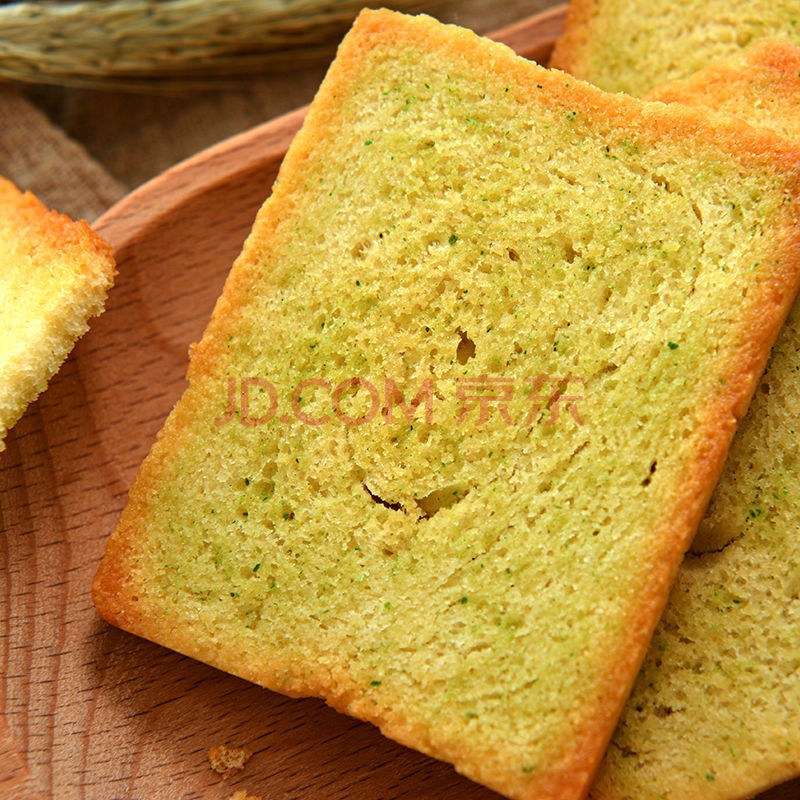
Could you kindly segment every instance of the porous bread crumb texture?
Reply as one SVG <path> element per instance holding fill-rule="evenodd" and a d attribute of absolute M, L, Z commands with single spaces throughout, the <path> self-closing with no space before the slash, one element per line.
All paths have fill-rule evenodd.
<path fill-rule="evenodd" d="M 743 48 L 761 38 L 775 38 L 800 46 L 800 2 L 795 0 L 710 0 L 683 2 L 677 0 L 571 0 L 567 12 L 564 34 L 557 42 L 550 62 L 551 66 L 563 69 L 608 91 L 622 91 L 641 97 L 657 85 L 689 76 L 713 62 L 735 55 Z"/>
<path fill-rule="evenodd" d="M 512 797 L 578 797 L 585 791 L 628 689 L 685 544 L 709 494 L 733 424 L 781 318 L 797 277 L 782 248 L 796 248 L 794 189 L 772 161 L 798 165 L 798 152 L 738 127 L 716 132 L 694 116 L 603 94 L 515 57 L 506 49 L 428 20 L 387 14 L 364 15 L 342 48 L 228 282 L 203 341 L 193 352 L 189 387 L 140 473 L 94 583 L 99 612 L 122 626 L 289 695 L 315 694 Z M 238 416 L 223 426 L 229 383 L 251 375 L 270 381 L 280 402 L 272 421 L 247 427 Z M 496 407 L 482 425 L 475 410 L 461 425 L 456 381 L 485 374 L 513 380 L 508 423 Z M 373 382 L 381 410 L 365 425 L 344 425 L 331 409 L 332 388 L 355 376 Z M 580 425 L 564 407 L 556 425 L 526 379 L 542 374 L 580 380 Z M 428 379 L 435 388 L 432 420 L 385 417 L 387 377 L 409 403 Z M 341 408 L 352 418 L 368 415 L 373 399 L 362 387 L 341 397 Z M 309 377 L 329 382 L 303 389 L 297 405 L 319 425 L 302 423 L 288 405 L 293 389 Z M 250 416 L 268 415 L 272 396 L 264 385 L 252 390 Z"/>
<path fill-rule="evenodd" d="M 800 571 L 798 562 L 800 521 L 800 429 L 800 305 L 796 305 L 772 352 L 769 366 L 733 444 L 725 470 L 681 572 L 591 795 L 596 800 L 687 800 L 730 800 L 748 797 L 800 773 Z M 692 78 L 655 90 L 650 97 L 740 114 L 746 121 L 768 127 L 800 143 L 800 50 L 788 44 L 764 41 L 753 46 L 735 62 L 713 65 Z"/>
<path fill-rule="evenodd" d="M 48 210 L 30 193 L 23 194 L 7 180 L 0 178 L 0 307 L 3 311 L 0 329 L 0 451 L 6 448 L 3 441 L 7 432 L 19 419 L 27 406 L 43 391 L 78 339 L 88 328 L 88 319 L 102 312 L 107 293 L 113 282 L 114 262 L 110 247 L 84 222 L 75 222 L 62 215 Z"/>
<path fill-rule="evenodd" d="M 242 770 L 248 761 L 252 756 L 252 752 L 244 748 L 237 748 L 222 744 L 213 746 L 208 752 L 208 759 L 212 770 L 226 778 Z"/>

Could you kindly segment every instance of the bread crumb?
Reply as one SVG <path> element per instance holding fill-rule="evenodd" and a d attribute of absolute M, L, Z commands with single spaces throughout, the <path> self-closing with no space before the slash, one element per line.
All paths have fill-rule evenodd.
<path fill-rule="evenodd" d="M 229 800 L 262 800 L 261 796 L 257 796 L 248 794 L 245 790 L 236 790 Z"/>
<path fill-rule="evenodd" d="M 246 763 L 252 755 L 252 752 L 243 748 L 234 748 L 224 745 L 217 745 L 209 749 L 208 754 L 208 759 L 212 769 L 224 777 L 228 777 L 243 769 Z M 247 800 L 246 794 L 244 798 L 235 797 L 235 800 Z"/>

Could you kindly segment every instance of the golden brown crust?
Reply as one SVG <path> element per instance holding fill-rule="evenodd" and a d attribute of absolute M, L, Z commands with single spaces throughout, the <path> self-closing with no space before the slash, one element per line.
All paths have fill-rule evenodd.
<path fill-rule="evenodd" d="M 183 435 L 196 405 L 191 394 L 187 391 L 168 418 L 148 456 L 140 465 L 130 491 L 128 501 L 113 535 L 108 540 L 102 562 L 94 577 L 92 585 L 92 599 L 98 611 L 108 622 L 161 643 L 163 638 L 160 629 L 147 623 L 140 612 L 139 599 L 134 579 L 137 560 L 135 544 L 137 540 L 137 522 L 144 517 L 152 494 L 159 481 L 159 476 L 164 460 L 172 449 L 179 446 Z M 188 655 L 193 654 L 183 650 Z"/>
<path fill-rule="evenodd" d="M 75 221 L 59 212 L 50 210 L 45 206 L 31 192 L 22 192 L 6 179 L 0 176 L 0 206 L 3 214 L 14 215 L 16 223 L 21 232 L 24 228 L 27 235 L 36 236 L 54 247 L 74 244 L 99 257 L 97 268 L 111 279 L 114 271 L 113 252 L 111 246 L 106 242 L 83 220 Z M 88 272 L 95 264 L 88 262 L 83 265 L 83 271 Z"/>
<path fill-rule="evenodd" d="M 741 328 L 733 333 L 724 370 L 726 386 L 704 412 L 703 424 L 692 445 L 688 472 L 673 494 L 661 526 L 660 546 L 642 573 L 639 598 L 608 674 L 599 678 L 591 700 L 579 712 L 581 736 L 538 775 L 513 777 L 489 765 L 470 763 L 456 743 L 448 747 L 432 741 L 426 728 L 366 699 L 346 674 L 301 674 L 296 665 L 257 657 L 243 651 L 223 655 L 183 631 L 164 632 L 136 612 L 135 587 L 130 581 L 139 527 L 168 451 L 178 448 L 201 393 L 186 395 L 168 421 L 157 445 L 140 470 L 127 507 L 94 582 L 94 599 L 100 613 L 110 621 L 268 687 L 292 695 L 317 694 L 335 707 L 378 725 L 388 736 L 432 755 L 454 762 L 459 770 L 511 797 L 550 800 L 585 796 L 661 612 L 681 558 L 702 515 L 721 468 L 738 417 L 743 413 L 779 328 L 797 292 L 800 241 L 789 221 L 799 222 L 796 202 L 786 207 L 787 233 L 776 270 L 750 295 Z M 189 378 L 200 383 L 221 353 L 222 334 L 236 321 L 237 309 L 252 278 L 249 265 L 270 248 L 270 237 L 281 236 L 280 219 L 290 213 L 303 178 L 302 170 L 316 140 L 373 43 L 389 40 L 395 47 L 404 43 L 441 50 L 453 59 L 484 64 L 487 80 L 513 81 L 524 95 L 558 106 L 568 101 L 593 119 L 596 128 L 643 138 L 643 118 L 649 136 L 673 141 L 684 136 L 715 155 L 721 149 L 747 168 L 775 164 L 782 173 L 798 175 L 800 152 L 777 137 L 732 121 L 714 127 L 702 115 L 686 109 L 647 105 L 623 96 L 612 96 L 561 73 L 549 72 L 457 28 L 445 39 L 434 21 L 381 11 L 363 13 L 339 51 L 338 58 L 284 162 L 272 198 L 262 207 L 255 227 L 233 269 L 201 343 L 193 350 Z M 800 194 L 797 176 L 785 188 L 796 199 Z M 589 0 L 575 5 L 574 15 L 591 8 Z"/>
<path fill-rule="evenodd" d="M 712 64 L 686 79 L 673 81 L 653 89 L 645 96 L 646 100 L 670 103 L 675 102 L 708 107 L 713 97 L 718 109 L 731 99 L 732 93 L 731 84 L 747 83 L 751 85 L 758 82 L 760 72 L 766 72 L 764 79 L 769 80 L 769 91 L 772 97 L 782 98 L 793 104 L 800 88 L 800 48 L 779 40 L 763 39 L 748 47 L 742 56 L 730 61 Z"/>
<path fill-rule="evenodd" d="M 552 68 L 562 70 L 580 77 L 585 70 L 585 62 L 589 45 L 589 23 L 597 7 L 597 0 L 570 0 L 567 6 L 563 32 L 555 44 L 548 66 Z"/>

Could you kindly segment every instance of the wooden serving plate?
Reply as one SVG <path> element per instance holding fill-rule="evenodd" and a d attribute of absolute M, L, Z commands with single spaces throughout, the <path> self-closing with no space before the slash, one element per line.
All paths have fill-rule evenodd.
<path fill-rule="evenodd" d="M 202 152 L 141 187 L 110 210 L 95 226 L 115 248 L 120 272 L 105 313 L 94 324 L 47 390 L 7 437 L 7 451 L 0 458 L 0 663 L 0 800 L 228 800 L 237 788 L 265 798 L 488 800 L 497 795 L 458 776 L 452 768 L 386 740 L 375 728 L 334 712 L 318 700 L 289 700 L 106 625 L 94 614 L 89 595 L 90 581 L 134 475 L 167 414 L 184 389 L 188 345 L 199 339 L 229 269 L 276 175 L 283 156 L 305 113 L 300 109 Z M 545 62 L 564 19 L 561 7 L 494 34 L 526 56 Z M 224 781 L 208 767 L 207 749 L 221 743 L 247 748 L 255 754 L 241 773 Z M 796 800 L 800 795 L 799 781 L 764 795 L 762 800 Z"/>

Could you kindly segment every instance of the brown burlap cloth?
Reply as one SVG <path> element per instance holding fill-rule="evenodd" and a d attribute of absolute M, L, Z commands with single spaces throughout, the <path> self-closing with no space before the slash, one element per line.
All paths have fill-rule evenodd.
<path fill-rule="evenodd" d="M 73 217 L 85 218 L 92 221 L 125 193 L 125 186 L 114 178 L 77 143 L 49 121 L 44 114 L 10 87 L 0 87 L 0 174 L 11 180 L 19 187 L 33 192 L 48 205 Z"/>
<path fill-rule="evenodd" d="M 45 204 L 71 216 L 93 221 L 124 194 L 175 163 L 212 144 L 310 101 L 325 71 L 324 64 L 317 67 L 254 77 L 226 90 L 184 92 L 168 96 L 161 94 L 130 94 L 103 91 L 0 85 L 0 173 L 24 189 L 32 190 Z M 455 0 L 432 2 L 419 4 L 442 21 L 458 23 L 484 34 L 557 5 L 553 0 Z"/>

